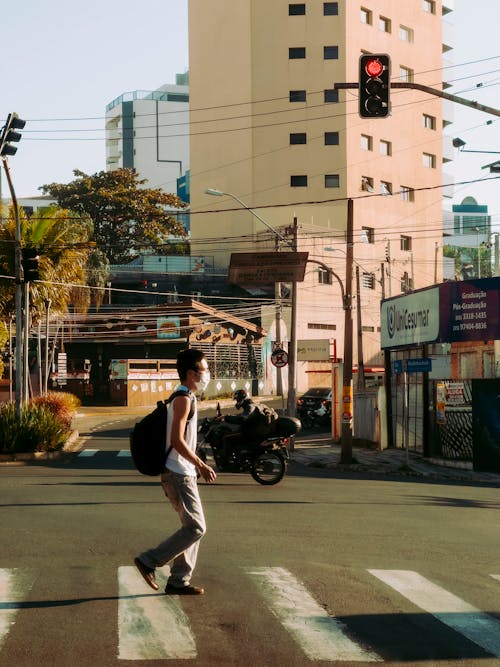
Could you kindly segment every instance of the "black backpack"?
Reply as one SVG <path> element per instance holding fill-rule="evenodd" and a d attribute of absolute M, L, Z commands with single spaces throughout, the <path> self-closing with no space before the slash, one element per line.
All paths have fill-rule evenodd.
<path fill-rule="evenodd" d="M 130 450 L 133 461 L 138 471 L 144 475 L 153 476 L 159 475 L 164 471 L 166 462 L 172 446 L 166 449 L 168 406 L 177 396 L 183 395 L 191 397 L 191 404 L 188 421 L 194 416 L 194 395 L 184 390 L 177 390 L 166 401 L 158 401 L 155 409 L 135 425 L 130 435 Z"/>

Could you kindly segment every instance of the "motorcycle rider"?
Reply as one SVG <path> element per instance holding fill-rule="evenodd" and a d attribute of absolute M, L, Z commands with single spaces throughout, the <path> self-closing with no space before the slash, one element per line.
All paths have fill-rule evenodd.
<path fill-rule="evenodd" d="M 219 420 L 230 426 L 222 427 L 222 432 L 220 436 L 221 445 L 224 458 L 228 461 L 231 453 L 241 437 L 242 426 L 255 409 L 256 405 L 245 389 L 239 389 L 234 393 L 233 398 L 235 402 L 235 408 L 243 410 L 240 414 L 220 416 Z M 230 427 L 235 426 L 235 428 Z"/>

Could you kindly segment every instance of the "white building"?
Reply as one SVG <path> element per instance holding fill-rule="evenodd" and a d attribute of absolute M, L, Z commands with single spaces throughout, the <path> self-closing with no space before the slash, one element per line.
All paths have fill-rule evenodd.
<path fill-rule="evenodd" d="M 132 168 L 142 178 L 147 179 L 146 186 L 150 188 L 160 188 L 168 192 L 177 193 L 177 178 L 184 176 L 189 167 L 189 73 L 176 75 L 176 85 L 166 84 L 154 91 L 135 91 L 122 94 L 106 106 L 106 169 L 110 171 L 120 168 Z"/>

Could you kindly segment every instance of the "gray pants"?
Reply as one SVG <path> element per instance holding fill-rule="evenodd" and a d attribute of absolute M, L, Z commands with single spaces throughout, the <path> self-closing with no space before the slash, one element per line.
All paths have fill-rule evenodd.
<path fill-rule="evenodd" d="M 161 484 L 167 497 L 179 515 L 182 527 L 156 547 L 148 550 L 139 555 L 139 559 L 145 564 L 152 568 L 160 567 L 173 560 L 170 571 L 169 584 L 179 587 L 189 584 L 196 564 L 199 542 L 206 530 L 206 525 L 196 477 L 185 476 L 166 470 L 161 477 Z"/>

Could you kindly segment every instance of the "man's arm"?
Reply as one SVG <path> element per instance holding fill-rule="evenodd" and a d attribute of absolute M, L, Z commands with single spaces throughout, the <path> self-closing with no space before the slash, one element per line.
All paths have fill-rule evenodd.
<path fill-rule="evenodd" d="M 184 437 L 191 405 L 191 399 L 187 396 L 178 396 L 173 402 L 171 435 L 170 444 L 181 456 L 193 464 L 200 472 L 205 481 L 209 482 L 213 482 L 216 477 L 215 471 L 198 457 L 187 445 Z"/>

